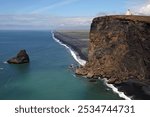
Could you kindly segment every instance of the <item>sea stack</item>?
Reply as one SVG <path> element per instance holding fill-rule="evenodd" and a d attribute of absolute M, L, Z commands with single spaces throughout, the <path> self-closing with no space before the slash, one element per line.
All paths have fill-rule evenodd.
<path fill-rule="evenodd" d="M 130 79 L 135 79 L 139 81 L 149 80 L 150 76 L 150 16 L 134 16 L 132 15 L 128 16 L 125 15 L 121 16 L 110 16 L 98 17 L 94 19 L 91 25 L 90 36 L 89 48 L 88 55 L 88 60 L 86 65 L 80 68 L 76 69 L 76 74 L 86 76 L 90 78 L 99 78 L 97 77 L 105 78 L 109 79 L 109 83 L 116 84 L 118 84 L 126 81 Z"/>
<path fill-rule="evenodd" d="M 20 50 L 20 51 L 17 55 L 17 56 L 12 58 L 7 61 L 9 64 L 20 64 L 29 63 L 29 57 L 27 53 L 26 54 L 26 50 Z"/>

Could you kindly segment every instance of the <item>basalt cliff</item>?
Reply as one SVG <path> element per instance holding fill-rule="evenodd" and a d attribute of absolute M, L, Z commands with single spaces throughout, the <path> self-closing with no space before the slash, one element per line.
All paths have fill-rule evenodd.
<path fill-rule="evenodd" d="M 137 81 L 141 81 L 141 83 L 149 82 L 150 76 L 150 16 L 105 16 L 103 17 L 98 17 L 94 19 L 91 25 L 91 28 L 89 36 L 90 38 L 88 54 L 88 60 L 85 66 L 79 67 L 81 68 L 76 69 L 76 74 L 84 76 L 91 78 L 96 78 L 100 77 L 102 78 L 106 78 L 110 81 L 108 82 L 114 84 L 119 84 L 130 80 Z"/>

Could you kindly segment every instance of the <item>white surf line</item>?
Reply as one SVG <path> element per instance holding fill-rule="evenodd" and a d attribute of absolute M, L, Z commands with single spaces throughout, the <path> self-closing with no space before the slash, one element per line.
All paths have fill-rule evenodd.
<path fill-rule="evenodd" d="M 75 51 L 74 51 L 69 47 L 56 38 L 55 37 L 53 32 L 51 32 L 52 36 L 53 39 L 61 45 L 67 48 L 70 52 L 73 57 L 80 65 L 84 66 L 86 63 L 86 61 L 81 59 L 80 56 L 79 57 Z"/>
<path fill-rule="evenodd" d="M 68 47 L 68 46 L 64 44 L 56 38 L 54 37 L 54 33 L 52 32 L 51 31 L 53 39 L 61 45 L 65 46 L 68 50 L 69 49 L 70 52 L 73 57 L 80 65 L 84 66 L 86 63 L 86 61 L 81 59 L 80 57 L 76 55 L 76 52 L 75 52 Z M 126 100 L 131 100 L 131 98 L 127 97 L 123 92 L 119 92 L 118 89 L 114 86 L 112 85 L 114 84 L 108 84 L 108 81 L 105 77 L 103 80 L 106 85 L 107 86 L 112 89 L 113 92 L 118 94 L 119 96 L 120 97 L 125 99 Z"/>
<path fill-rule="evenodd" d="M 125 95 L 124 92 L 117 91 L 119 90 L 112 84 L 108 84 L 108 80 L 105 78 L 103 79 L 105 84 L 113 90 L 113 92 L 117 93 L 118 95 L 126 100 L 131 100 L 131 98 Z M 99 77 L 99 79 L 100 79 L 100 78 Z"/>

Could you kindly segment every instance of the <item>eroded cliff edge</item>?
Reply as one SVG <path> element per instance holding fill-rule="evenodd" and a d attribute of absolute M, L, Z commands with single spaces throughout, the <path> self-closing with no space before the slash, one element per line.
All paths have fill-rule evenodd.
<path fill-rule="evenodd" d="M 91 25 L 90 36 L 89 48 L 88 53 L 88 61 L 86 65 L 76 70 L 76 74 L 86 76 L 91 78 L 95 78 L 100 77 L 109 79 L 109 83 L 118 84 L 124 82 L 131 79 L 135 79 L 139 81 L 145 82 L 149 82 L 150 76 L 150 17 L 148 16 L 105 16 L 103 17 L 98 17 L 94 19 Z"/>

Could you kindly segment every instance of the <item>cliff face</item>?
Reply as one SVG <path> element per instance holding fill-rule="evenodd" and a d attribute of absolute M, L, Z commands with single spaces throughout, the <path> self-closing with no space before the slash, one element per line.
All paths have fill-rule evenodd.
<path fill-rule="evenodd" d="M 76 73 L 80 75 L 84 75 L 85 76 L 94 78 L 95 77 L 103 77 L 108 78 L 110 83 L 120 83 L 129 79 L 135 79 L 142 80 L 149 79 L 150 77 L 150 17 L 142 16 L 106 16 L 104 17 L 99 17 L 94 19 L 91 26 L 90 35 L 89 50 L 88 57 L 88 61 L 86 65 L 76 70 Z"/>

